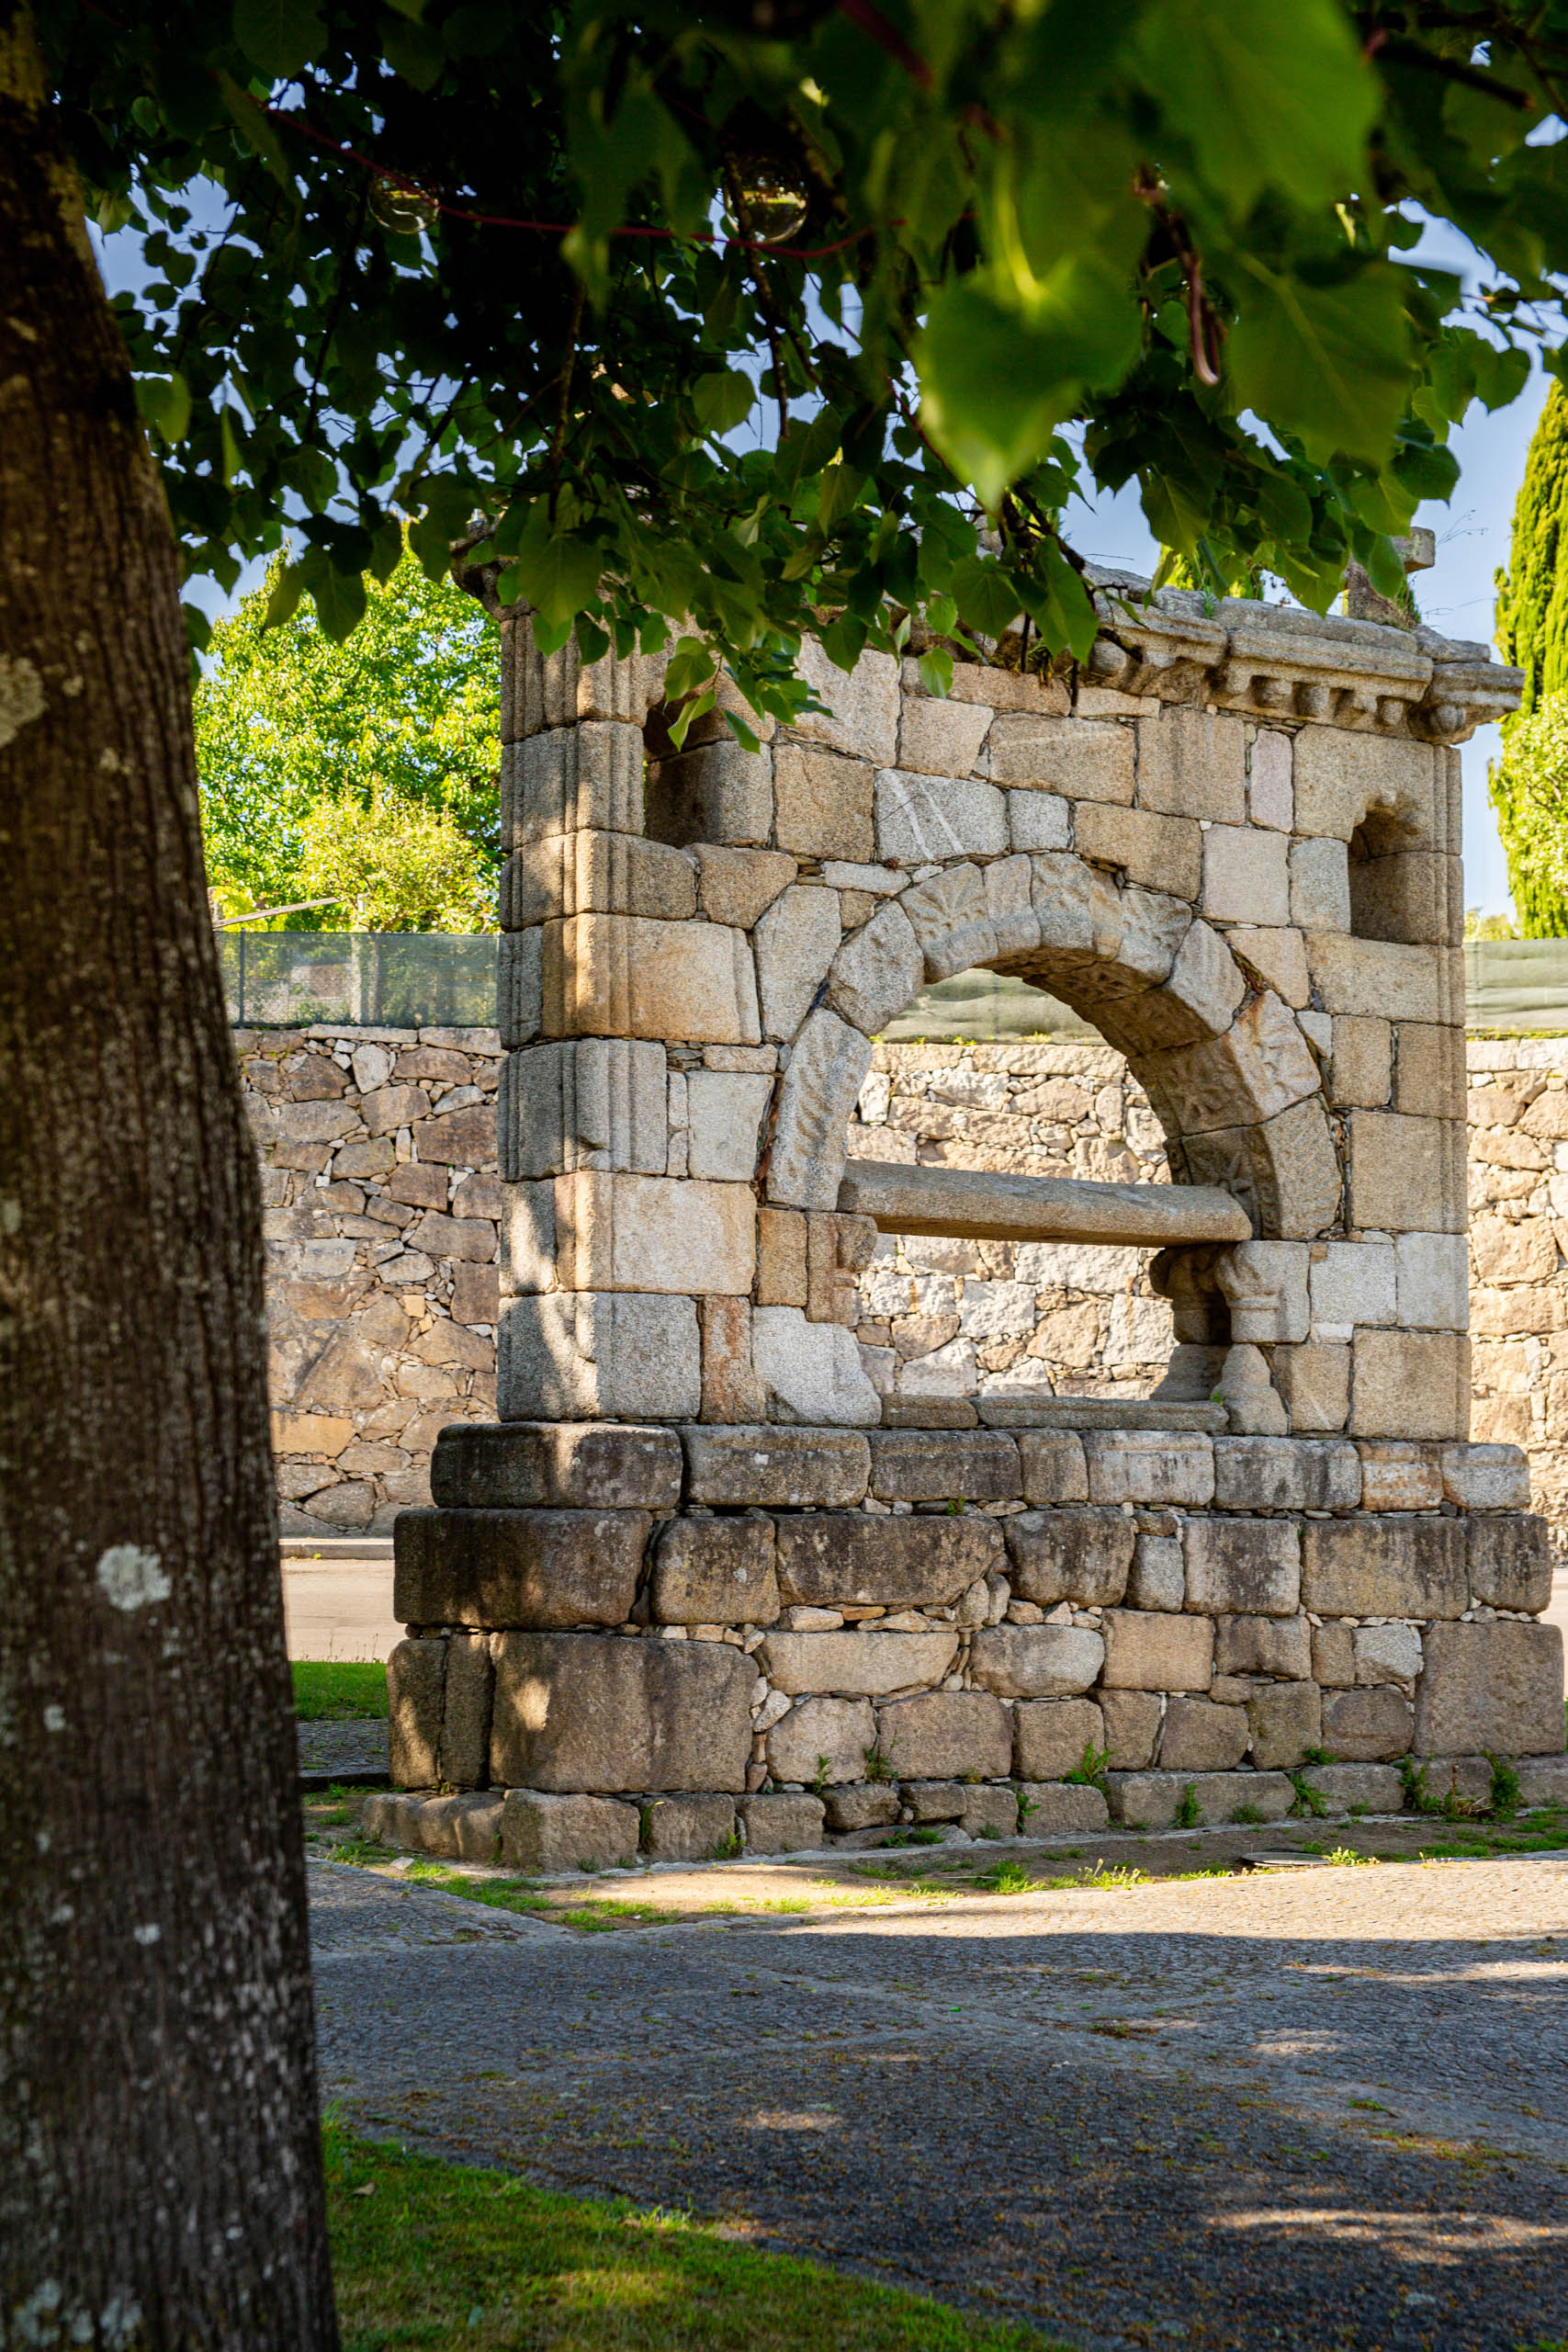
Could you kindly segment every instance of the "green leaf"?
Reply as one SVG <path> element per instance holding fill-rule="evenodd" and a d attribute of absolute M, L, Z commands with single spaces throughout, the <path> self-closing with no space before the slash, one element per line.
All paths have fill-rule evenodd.
<path fill-rule="evenodd" d="M 231 20 L 234 39 L 262 77 L 271 82 L 294 77 L 315 57 L 326 42 L 326 27 L 310 0 L 235 0 Z"/>
<path fill-rule="evenodd" d="M 1243 216 L 1266 187 L 1276 187 L 1309 209 L 1348 196 L 1364 177 L 1366 141 L 1378 107 L 1377 83 L 1359 51 L 1348 13 L 1334 0 L 1160 0 L 1145 11 L 1134 49 L 1163 112 L 1191 146 L 1196 172 Z"/>
<path fill-rule="evenodd" d="M 934 648 L 919 658 L 919 673 L 928 694 L 937 698 L 946 698 L 951 689 L 953 668 L 953 656 L 944 648 Z"/>
<path fill-rule="evenodd" d="M 993 510 L 1009 486 L 1049 448 L 1056 427 L 1075 413 L 1086 386 L 1109 387 L 1120 381 L 1139 356 L 1142 318 L 1127 285 L 1098 266 L 1096 256 L 1072 254 L 1056 266 L 1027 318 L 972 277 L 944 284 L 934 296 L 916 357 L 924 397 L 923 424 L 941 454 Z"/>
<path fill-rule="evenodd" d="M 261 625 L 263 633 L 280 627 L 291 619 L 299 604 L 306 584 L 299 565 L 285 562 L 279 568 L 272 587 Z"/>
<path fill-rule="evenodd" d="M 337 571 L 322 549 L 311 548 L 301 560 L 298 569 L 313 601 L 324 633 L 333 643 L 344 643 L 364 616 L 367 600 L 364 580 L 360 571 Z"/>
<path fill-rule="evenodd" d="M 1523 390 L 1531 369 L 1528 352 L 1511 345 L 1499 349 L 1477 335 L 1472 339 L 1472 356 L 1474 371 L 1475 393 L 1490 412 L 1509 404 Z"/>
<path fill-rule="evenodd" d="M 288 195 L 294 193 L 294 182 L 281 141 L 272 120 L 229 73 L 220 67 L 215 70 L 218 85 L 225 105 L 242 139 L 261 159 L 271 175 Z"/>
<path fill-rule="evenodd" d="M 1225 347 L 1226 369 L 1240 406 L 1249 407 L 1276 432 L 1298 436 L 1310 457 L 1322 463 L 1339 454 L 1381 465 L 1388 458 L 1415 372 L 1400 269 L 1393 264 L 1371 263 L 1353 277 L 1326 287 L 1277 276 L 1253 255 L 1246 254 L 1237 290 L 1246 305 Z"/>
<path fill-rule="evenodd" d="M 696 718 L 705 715 L 715 707 L 716 701 L 716 690 L 710 686 L 706 691 L 694 696 L 683 705 L 671 727 L 670 732 L 677 750 L 683 749 L 690 728 Z"/>
<path fill-rule="evenodd" d="M 756 399 L 756 389 L 750 378 L 737 371 L 728 370 L 699 376 L 692 390 L 697 419 L 705 432 L 720 435 L 739 424 L 749 415 Z"/>
<path fill-rule="evenodd" d="M 191 413 L 191 396 L 185 377 L 177 372 L 167 378 L 142 377 L 136 379 L 135 390 L 138 408 L 145 422 L 156 428 L 165 442 L 172 445 L 184 439 L 188 430 Z"/>
<path fill-rule="evenodd" d="M 726 708 L 722 715 L 732 733 L 745 750 L 754 754 L 761 752 L 761 745 L 757 735 L 735 711 Z"/>
<path fill-rule="evenodd" d="M 843 614 L 820 630 L 819 639 L 822 648 L 835 666 L 846 672 L 852 671 L 865 645 L 867 629 L 863 622 L 848 614 Z"/>
<path fill-rule="evenodd" d="M 597 593 L 604 560 L 599 546 L 568 532 L 551 530 L 546 501 L 540 499 L 528 511 L 526 525 L 520 537 L 514 569 L 521 591 L 536 611 L 551 627 L 570 622 Z"/>
<path fill-rule="evenodd" d="M 1099 628 L 1090 595 L 1083 579 L 1054 539 L 1043 542 L 1036 560 L 1036 582 L 1025 583 L 1027 607 L 1049 650 L 1054 653 L 1069 650 L 1078 662 L 1087 661 Z"/>
<path fill-rule="evenodd" d="M 221 475 L 225 486 L 230 485 L 242 469 L 243 459 L 239 440 L 229 411 L 226 407 L 219 415 Z"/>
<path fill-rule="evenodd" d="M 396 73 L 422 93 L 434 89 L 446 65 L 446 48 L 440 32 L 432 27 L 404 18 L 383 20 L 381 34 L 383 52 Z"/>
<path fill-rule="evenodd" d="M 1021 613 L 1021 598 L 1017 582 L 993 557 L 974 556 L 954 570 L 950 587 L 964 622 L 986 635 L 998 635 Z"/>

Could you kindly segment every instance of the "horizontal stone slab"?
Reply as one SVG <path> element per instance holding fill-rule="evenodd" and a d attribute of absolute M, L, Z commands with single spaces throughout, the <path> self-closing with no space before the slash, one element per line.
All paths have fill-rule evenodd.
<path fill-rule="evenodd" d="M 1218 1186 L 1102 1183 L 1021 1174 L 859 1160 L 850 1161 L 839 1188 L 839 1212 L 868 1216 L 886 1233 L 1030 1242 L 1100 1242 L 1156 1248 L 1250 1239 L 1252 1223 L 1238 1200 Z"/>
<path fill-rule="evenodd" d="M 565 1793 L 744 1790 L 751 1740 L 750 1700 L 756 1670 L 739 1650 L 724 1644 L 519 1631 L 502 1634 L 495 1644 L 495 1682 L 490 1772 L 493 1782 Z"/>
<path fill-rule="evenodd" d="M 1093 1629 L 1066 1625 L 999 1625 L 976 1634 L 971 1649 L 971 1668 L 975 1680 L 1001 1697 L 1034 1700 L 1064 1697 L 1087 1690 L 1099 1677 L 1105 1660 L 1105 1642 Z"/>
<path fill-rule="evenodd" d="M 1397 1814 L 1404 1808 L 1404 1777 L 1395 1764 L 1375 1763 L 1344 1763 L 1307 1768 L 1300 1775 L 1304 1783 L 1322 1798 L 1330 1813 L 1342 1814 L 1355 1810 L 1377 1814 Z"/>
<path fill-rule="evenodd" d="M 1005 1550 L 1000 1527 L 987 1519 L 930 1515 L 884 1518 L 856 1513 L 819 1513 L 783 1518 L 777 1526 L 777 1566 L 781 1595 L 786 1603 L 822 1607 L 902 1607 L 948 1604 L 978 1577 L 1001 1567 Z"/>
<path fill-rule="evenodd" d="M 1115 1605 L 1124 1598 L 1136 1540 L 1135 1522 L 1119 1510 L 1059 1508 L 1021 1512 L 1004 1522 L 1014 1595 L 1046 1608 L 1066 1600 L 1086 1606 Z"/>
<path fill-rule="evenodd" d="M 780 1612 L 773 1523 L 763 1517 L 740 1518 L 680 1517 L 664 1521 L 657 1535 L 649 1587 L 651 1614 L 656 1624 L 773 1624 Z"/>
<path fill-rule="evenodd" d="M 1214 1433 L 1228 1428 L 1228 1412 L 1222 1403 L 1172 1399 L 1117 1400 L 1061 1396 L 1036 1397 L 1021 1391 L 992 1390 L 976 1396 L 976 1407 L 981 1424 L 994 1428 L 1103 1431 L 1163 1431 Z"/>
<path fill-rule="evenodd" d="M 882 1430 L 870 1432 L 872 1493 L 880 1499 L 910 1501 L 998 1500 L 1017 1498 L 1022 1492 L 1022 1475 L 1017 1442 L 1001 1431 L 942 1431 Z"/>
<path fill-rule="evenodd" d="M 844 1507 L 859 1502 L 867 1492 L 871 1459 L 866 1436 L 858 1430 L 768 1425 L 691 1425 L 680 1430 L 687 1468 L 687 1500 L 716 1506 L 775 1508 Z"/>
<path fill-rule="evenodd" d="M 453 1509 L 621 1508 L 669 1512 L 679 1506 L 683 1469 L 682 1448 L 674 1430 L 655 1426 L 595 1422 L 460 1422 L 450 1423 L 438 1433 L 431 1464 L 431 1493 L 435 1505 Z"/>
<path fill-rule="evenodd" d="M 394 1524 L 393 1616 L 405 1624 L 555 1629 L 589 1623 L 613 1626 L 629 1620 L 652 1520 L 648 1511 L 570 1510 L 462 1510 L 430 1509 L 401 1511 Z"/>
<path fill-rule="evenodd" d="M 1296 1801 L 1293 1786 L 1286 1773 L 1271 1771 L 1215 1771 L 1208 1772 L 1154 1771 L 1108 1774 L 1106 1785 L 1112 1819 L 1129 1827 L 1165 1828 L 1174 1825 L 1184 1815 L 1208 1826 L 1234 1822 L 1238 1815 L 1267 1821 L 1284 1819 Z"/>
<path fill-rule="evenodd" d="M 1010 1713 L 998 1699 L 983 1691 L 940 1691 L 887 1702 L 877 1710 L 877 1746 L 888 1767 L 901 1777 L 998 1779 L 1008 1774 L 1011 1766 L 1012 1727 Z"/>

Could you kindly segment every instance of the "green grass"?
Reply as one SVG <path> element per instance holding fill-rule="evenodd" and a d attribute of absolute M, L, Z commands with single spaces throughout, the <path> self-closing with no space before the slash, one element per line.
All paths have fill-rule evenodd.
<path fill-rule="evenodd" d="M 455 2165 L 350 2136 L 329 2120 L 324 2136 L 333 2262 L 344 2352 L 1052 2352 L 1051 2341 L 1032 2331 L 970 2317 L 916 2295 L 838 2275 L 812 2262 L 750 2249 L 678 2212 L 639 2211 L 625 2201 L 581 2202 L 491 2171 Z"/>
<path fill-rule="evenodd" d="M 323 1661 L 294 1661 L 291 1668 L 297 1718 L 306 1721 L 351 1718 L 387 1718 L 388 1712 L 386 1668 L 380 1662 Z"/>

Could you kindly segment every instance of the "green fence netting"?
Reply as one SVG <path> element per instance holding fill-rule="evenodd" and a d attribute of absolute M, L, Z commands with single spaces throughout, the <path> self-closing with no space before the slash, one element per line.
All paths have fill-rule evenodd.
<path fill-rule="evenodd" d="M 491 1027 L 496 1023 L 496 938 L 494 934 L 252 933 L 238 929 L 218 934 L 231 1022 L 241 1027 Z M 1040 1035 L 1092 1038 L 1097 1033 L 1062 1002 L 1021 980 L 976 968 L 923 990 L 884 1033 L 891 1042 L 998 1041 Z M 1568 1032 L 1568 939 L 1468 942 L 1465 946 L 1468 1026 L 1479 1030 Z"/>
<path fill-rule="evenodd" d="M 218 934 L 230 1020 L 238 1028 L 491 1026 L 496 1023 L 496 935 L 489 934 L 367 933 L 292 932 L 254 933 L 238 929 Z"/>

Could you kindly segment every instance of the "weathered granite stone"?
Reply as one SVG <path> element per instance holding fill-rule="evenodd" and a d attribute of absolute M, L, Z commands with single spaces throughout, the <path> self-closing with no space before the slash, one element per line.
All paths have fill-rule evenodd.
<path fill-rule="evenodd" d="M 387 1659 L 389 1717 L 389 1776 L 396 1788 L 412 1789 L 434 1787 L 439 1777 L 439 1756 L 447 1645 L 444 1638 L 407 1639 L 394 1645 Z"/>
<path fill-rule="evenodd" d="M 865 1782 L 831 1788 L 824 1798 L 828 1828 L 838 1833 L 852 1833 L 897 1822 L 901 1805 L 900 1792 L 896 1782 Z"/>
<path fill-rule="evenodd" d="M 498 1406 L 504 1419 L 623 1418 L 629 1420 L 690 1419 L 701 1407 L 701 1354 L 698 1319 L 694 1301 L 687 1296 L 566 1291 L 546 1295 L 519 1296 L 504 1303 L 498 1346 Z"/>
<path fill-rule="evenodd" d="M 858 1503 L 866 1494 L 871 1461 L 866 1437 L 858 1430 L 823 1427 L 794 1429 L 771 1425 L 716 1427 L 693 1424 L 680 1430 L 687 1467 L 687 1498 L 689 1502 L 728 1507 L 795 1508 L 841 1508 Z"/>
<path fill-rule="evenodd" d="M 911 923 L 897 901 L 890 901 L 840 947 L 831 966 L 828 1001 L 850 1024 L 867 1035 L 875 1035 L 907 1005 L 921 986 L 924 967 L 922 951 Z"/>
<path fill-rule="evenodd" d="M 1132 1828 L 1167 1828 L 1173 1824 L 1190 1781 L 1189 1776 L 1176 1772 L 1111 1772 L 1107 1775 L 1106 1791 L 1111 1816 L 1117 1822 Z"/>
<path fill-rule="evenodd" d="M 1013 1770 L 1021 1781 L 1044 1781 L 1057 1780 L 1083 1765 L 1087 1750 L 1100 1756 L 1107 1746 L 1104 1717 L 1099 1705 L 1086 1699 L 1071 1698 L 1037 1701 L 1021 1705 L 1015 1710 Z"/>
<path fill-rule="evenodd" d="M 1020 1430 L 1017 1434 L 1024 1498 L 1033 1506 L 1088 1501 L 1089 1496 L 1088 1475 L 1081 1437 L 1073 1430 Z"/>
<path fill-rule="evenodd" d="M 1531 1500 L 1529 1462 L 1522 1449 L 1512 1445 L 1453 1443 L 1443 1446 L 1440 1458 L 1446 1498 L 1470 1510 L 1528 1510 Z"/>
<path fill-rule="evenodd" d="M 752 1356 L 755 1372 L 770 1395 L 779 1420 L 863 1426 L 880 1422 L 881 1400 L 865 1372 L 853 1335 L 837 1321 L 812 1321 L 795 1306 L 756 1307 L 752 1317 Z"/>
<path fill-rule="evenodd" d="M 1292 1770 L 1303 1763 L 1309 1750 L 1322 1747 L 1322 1694 L 1314 1682 L 1297 1680 L 1256 1685 L 1246 1708 L 1251 1730 L 1252 1761 L 1260 1769 Z"/>
<path fill-rule="evenodd" d="M 877 1710 L 878 1747 L 893 1770 L 901 1776 L 937 1777 L 972 1773 L 983 1779 L 1004 1778 L 1011 1768 L 1012 1726 L 1010 1713 L 997 1699 L 982 1691 L 940 1691 L 886 1703 Z"/>
<path fill-rule="evenodd" d="M 1230 1676 L 1263 1675 L 1304 1679 L 1312 1676 L 1312 1629 L 1304 1615 L 1280 1618 L 1258 1615 L 1237 1615 L 1219 1618 L 1216 1629 L 1215 1674 Z"/>
<path fill-rule="evenodd" d="M 805 1209 L 835 1209 L 842 1167 L 844 1133 L 870 1065 L 872 1047 L 867 1036 L 824 1006 L 809 1015 L 792 1048 L 781 1094 L 768 1177 L 769 1201 Z"/>
<path fill-rule="evenodd" d="M 1294 1521 L 1210 1517 L 1190 1519 L 1185 1524 L 1185 1607 L 1190 1611 L 1233 1614 L 1292 1615 L 1301 1606 L 1300 1534 Z"/>
<path fill-rule="evenodd" d="M 510 1632 L 498 1636 L 491 1776 L 493 1781 L 559 1792 L 743 1790 L 752 1736 L 750 1700 L 755 1673 L 750 1659 L 728 1645 L 566 1633 Z"/>
<path fill-rule="evenodd" d="M 1467 1605 L 1465 1530 L 1458 1521 L 1440 1517 L 1363 1515 L 1341 1521 L 1307 1521 L 1303 1529 L 1302 1606 L 1323 1616 L 1459 1618 Z"/>
<path fill-rule="evenodd" d="M 1126 1689 L 1103 1689 L 1096 1693 L 1104 1725 L 1104 1743 L 1111 1769 L 1140 1771 L 1152 1764 L 1162 1719 L 1160 1698 L 1156 1691 Z"/>
<path fill-rule="evenodd" d="M 637 1806 L 586 1794 L 547 1794 L 516 1786 L 507 1791 L 501 1811 L 500 1837 L 502 1860 L 528 1872 L 546 1873 L 608 1866 L 624 1867 L 636 1860 L 641 1823 Z"/>
<path fill-rule="evenodd" d="M 968 1785 L 955 1779 L 906 1781 L 901 1791 L 903 1802 L 915 1822 L 958 1821 L 970 1789 Z"/>
<path fill-rule="evenodd" d="M 434 1502 L 447 1509 L 515 1510 L 531 1508 L 671 1510 L 679 1504 L 682 1466 L 680 1442 L 672 1430 L 605 1423 L 457 1421 L 439 1431 L 432 1458 L 431 1487 Z"/>
<path fill-rule="evenodd" d="M 778 1524 L 778 1570 L 781 1592 L 785 1602 L 813 1606 L 903 1607 L 948 1604 L 977 1578 L 1002 1566 L 1003 1540 L 999 1527 L 991 1520 L 947 1516 L 870 1517 L 862 1513 L 819 1513 L 783 1518 Z"/>
<path fill-rule="evenodd" d="M 1546 1520 L 1536 1515 L 1472 1515 L 1468 1521 L 1470 1589 L 1474 1600 L 1495 1608 L 1525 1613 L 1540 1612 L 1551 1604 L 1553 1575 Z"/>
<path fill-rule="evenodd" d="M 1370 1689 L 1324 1691 L 1322 1705 L 1322 1746 L 1338 1760 L 1356 1762 L 1385 1760 L 1406 1754 L 1410 1749 L 1414 1717 L 1411 1705 L 1398 1687 L 1391 1684 Z"/>
<path fill-rule="evenodd" d="M 1189 1784 L 1193 1788 L 1201 1820 L 1206 1826 L 1235 1822 L 1239 1814 L 1269 1822 L 1285 1819 L 1296 1803 L 1294 1788 L 1284 1771 L 1247 1770 L 1201 1775 Z"/>
<path fill-rule="evenodd" d="M 1323 1797 L 1333 1813 L 1361 1811 L 1376 1814 L 1397 1814 L 1404 1808 L 1404 1781 L 1397 1768 L 1388 1763 L 1346 1763 L 1305 1768 L 1302 1776 L 1306 1784 Z"/>
<path fill-rule="evenodd" d="M 1520 1758 L 1517 1766 L 1522 1803 L 1529 1807 L 1555 1804 L 1568 1805 L 1568 1756 L 1547 1756 L 1537 1758 Z"/>
<path fill-rule="evenodd" d="M 629 1617 L 652 1518 L 643 1511 L 527 1510 L 428 1510 L 400 1512 L 395 1526 L 394 1614 L 406 1624 L 562 1628 L 587 1623 L 619 1624 Z"/>
<path fill-rule="evenodd" d="M 1027 1782 L 1020 1781 L 1017 1790 L 1021 1835 L 1032 1838 L 1094 1831 L 1108 1826 L 1111 1815 L 1104 1792 L 1099 1785 L 1056 1781 Z"/>
<path fill-rule="evenodd" d="M 965 1792 L 965 1802 L 958 1825 L 970 1838 L 992 1839 L 1011 1838 L 1018 1833 L 1018 1798 L 1011 1784 L 968 1787 Z"/>
<path fill-rule="evenodd" d="M 1312 1678 L 1324 1687 L 1348 1687 L 1355 1683 L 1354 1627 L 1343 1622 L 1331 1622 L 1312 1628 Z"/>
<path fill-rule="evenodd" d="M 1442 1498 L 1442 1485 L 1437 1447 L 1403 1440 L 1361 1440 L 1357 1448 L 1362 1465 L 1362 1510 L 1371 1512 L 1436 1509 Z"/>
<path fill-rule="evenodd" d="M 803 1793 L 781 1792 L 753 1794 L 741 1799 L 738 1809 L 745 1828 L 747 1851 L 757 1854 L 776 1853 L 818 1849 L 824 1844 L 824 1808 L 820 1799 Z"/>
<path fill-rule="evenodd" d="M 1422 1635 L 1412 1626 L 1398 1623 L 1388 1623 L 1357 1628 L 1352 1635 L 1356 1685 L 1366 1687 L 1393 1682 L 1412 1697 L 1424 1663 Z"/>
<path fill-rule="evenodd" d="M 1213 1442 L 1216 1507 L 1226 1510 L 1353 1509 L 1360 1499 L 1360 1465 L 1355 1447 L 1347 1441 L 1324 1438 L 1217 1437 Z"/>
<path fill-rule="evenodd" d="M 1017 1594 L 1036 1604 L 1050 1606 L 1066 1599 L 1086 1606 L 1114 1605 L 1124 1596 L 1136 1538 L 1134 1523 L 1119 1510 L 1060 1509 L 1023 1512 L 1005 1521 L 1012 1586 Z"/>
<path fill-rule="evenodd" d="M 876 1721 L 870 1703 L 863 1698 L 806 1697 L 768 1730 L 766 1750 L 769 1772 L 775 1781 L 829 1784 L 859 1781 L 866 1779 L 867 1760 L 877 1744 Z"/>
<path fill-rule="evenodd" d="M 1098 1503 L 1205 1506 L 1213 1500 L 1214 1481 L 1213 1442 L 1207 1435 L 1188 1430 L 1085 1430 L 1081 1439 L 1087 1463 L 1090 1498 Z"/>
<path fill-rule="evenodd" d="M 482 1634 L 454 1634 L 449 1637 L 442 1713 L 438 1778 L 446 1786 L 470 1791 L 483 1786 L 487 1779 L 493 1679 L 489 1637 Z"/>
<path fill-rule="evenodd" d="M 671 1624 L 771 1624 L 780 1611 L 773 1521 L 763 1518 L 682 1518 L 666 1521 L 656 1537 L 649 1598 L 654 1623 Z"/>
<path fill-rule="evenodd" d="M 1437 1756 L 1487 1750 L 1515 1756 L 1561 1754 L 1564 1744 L 1562 1634 L 1555 1625 L 1500 1620 L 1485 1623 L 1433 1624 L 1427 1632 L 1425 1667 L 1416 1699 L 1415 1746 L 1420 1754 Z"/>
<path fill-rule="evenodd" d="M 1160 1533 L 1145 1529 L 1138 1532 L 1125 1597 L 1130 1607 L 1139 1610 L 1179 1611 L 1183 1605 L 1185 1591 L 1184 1551 L 1179 1532 Z M 1179 1525 L 1172 1515 L 1169 1523 L 1173 1531 Z"/>
<path fill-rule="evenodd" d="M 971 1674 L 976 1682 L 1003 1697 L 1054 1698 L 1088 1690 L 1100 1673 L 1106 1654 L 1103 1637 L 1090 1629 L 1066 1625 L 1002 1625 L 976 1633 L 971 1648 Z"/>
<path fill-rule="evenodd" d="M 916 1430 L 880 1430 L 870 1432 L 872 1494 L 884 1500 L 931 1501 L 1013 1499 L 1021 1493 L 1021 1479 L 1018 1444 L 1010 1434 L 980 1430 L 933 1434 Z"/>
<path fill-rule="evenodd" d="M 873 1625 L 856 1631 L 775 1632 L 766 1635 L 757 1654 L 758 1663 L 774 1687 L 791 1697 L 818 1692 L 844 1695 L 881 1696 L 914 1686 L 937 1682 L 949 1670 L 957 1650 L 957 1632 L 880 1632 Z"/>
<path fill-rule="evenodd" d="M 1198 1772 L 1224 1772 L 1237 1765 L 1247 1751 L 1250 1730 L 1246 1708 L 1219 1704 L 1206 1698 L 1173 1696 L 1168 1701 L 1159 1747 L 1160 1769 Z"/>
<path fill-rule="evenodd" d="M 1199 1616 L 1110 1610 L 1101 1620 L 1106 1649 L 1104 1679 L 1108 1688 L 1148 1690 L 1206 1691 L 1213 1678 L 1213 1625 L 1210 1620 Z"/>
<path fill-rule="evenodd" d="M 652 1859 L 671 1861 L 705 1860 L 728 1854 L 736 1837 L 736 1806 L 729 1796 L 695 1794 L 653 1798 L 642 1809 L 643 1848 Z"/>

